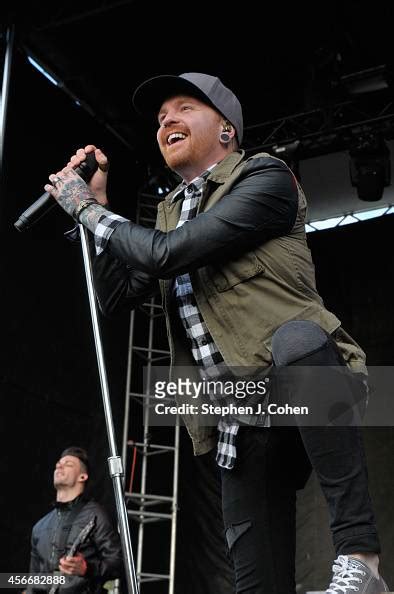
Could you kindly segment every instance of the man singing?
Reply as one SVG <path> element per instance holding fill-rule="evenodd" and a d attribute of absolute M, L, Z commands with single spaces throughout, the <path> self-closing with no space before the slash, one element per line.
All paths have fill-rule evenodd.
<path fill-rule="evenodd" d="M 97 295 L 104 314 L 135 307 L 160 286 L 167 322 L 173 368 L 193 365 L 205 374 L 215 370 L 216 377 L 234 367 L 281 368 L 300 365 L 302 381 L 309 381 L 307 374 L 311 366 L 338 366 L 346 370 L 352 382 L 344 381 L 340 390 L 365 392 L 365 353 L 343 328 L 335 315 L 326 309 L 316 289 L 314 269 L 305 234 L 306 199 L 300 186 L 286 163 L 263 152 L 247 158 L 241 147 L 243 134 L 242 108 L 236 96 L 215 76 L 199 73 L 186 73 L 179 76 L 165 75 L 146 80 L 135 91 L 133 101 L 136 110 L 157 120 L 157 142 L 167 165 L 181 177 L 181 183 L 159 204 L 156 229 L 145 228 L 111 212 L 106 195 L 107 157 L 92 144 L 78 150 L 65 168 L 49 177 L 51 183 L 45 186 L 66 212 L 92 232 L 95 246 L 94 266 Z M 234 565 L 237 594 L 295 594 L 295 491 L 306 482 L 301 470 L 309 465 L 315 470 L 328 505 L 333 542 L 337 555 L 327 593 L 377 594 L 388 589 L 378 572 L 380 547 L 370 498 L 364 449 L 360 426 L 268 426 L 255 415 L 220 419 L 218 427 L 205 426 L 194 415 L 184 417 L 197 456 L 216 448 L 216 458 L 222 475 L 222 503 L 227 545 Z M 73 170 L 94 150 L 99 167 L 88 186 Z M 323 401 L 330 396 L 322 385 L 318 397 Z"/>

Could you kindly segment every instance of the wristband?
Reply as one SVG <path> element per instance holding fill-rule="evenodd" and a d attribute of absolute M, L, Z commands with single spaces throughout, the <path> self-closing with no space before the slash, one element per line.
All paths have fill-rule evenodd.
<path fill-rule="evenodd" d="M 74 220 L 78 222 L 79 222 L 79 216 L 82 211 L 83 210 L 92 204 L 98 204 L 96 200 L 92 199 L 84 199 L 79 202 L 79 203 L 74 210 L 73 215 Z"/>

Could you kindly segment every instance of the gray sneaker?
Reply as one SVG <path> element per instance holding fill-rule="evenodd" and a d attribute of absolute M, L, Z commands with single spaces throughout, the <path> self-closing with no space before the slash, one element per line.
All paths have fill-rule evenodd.
<path fill-rule="evenodd" d="M 354 592 L 359 592 L 359 594 L 379 594 L 383 592 L 388 592 L 389 590 L 383 579 L 380 576 L 379 579 L 375 578 L 368 566 L 363 562 L 358 559 L 345 555 L 341 555 L 334 561 L 333 570 L 333 579 L 328 589 L 326 590 L 326 594 L 350 594 Z"/>

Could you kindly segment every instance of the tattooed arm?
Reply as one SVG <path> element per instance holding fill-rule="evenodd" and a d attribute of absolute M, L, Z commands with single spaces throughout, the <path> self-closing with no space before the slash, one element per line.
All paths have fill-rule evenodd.
<path fill-rule="evenodd" d="M 108 160 L 104 153 L 93 145 L 88 145 L 83 148 L 78 149 L 72 157 L 65 168 L 57 173 L 49 176 L 52 185 L 48 184 L 44 187 L 59 203 L 67 213 L 73 216 L 76 208 L 79 204 L 81 200 L 88 200 L 106 206 L 108 202 L 106 193 L 108 165 Z M 86 154 L 94 152 L 98 167 L 88 185 L 75 173 L 74 169 L 80 165 L 86 158 Z"/>
<path fill-rule="evenodd" d="M 94 193 L 76 172 L 71 168 L 66 168 L 58 175 L 51 174 L 49 177 L 52 185 L 47 184 L 45 188 L 58 202 L 61 207 L 69 214 L 75 218 L 76 211 L 82 201 L 88 201 L 99 206 Z M 101 209 L 105 210 L 101 205 Z"/>
<path fill-rule="evenodd" d="M 79 204 L 81 200 L 92 201 L 89 206 L 80 212 L 78 219 L 83 225 L 94 232 L 100 219 L 104 215 L 113 214 L 102 206 L 108 204 L 106 193 L 106 183 L 108 164 L 106 156 L 92 145 L 88 145 L 85 149 L 79 149 L 62 171 L 48 176 L 53 185 L 46 184 L 45 189 L 55 198 L 65 211 L 72 215 Z M 93 263 L 94 284 L 100 307 L 103 314 L 110 317 L 125 310 L 129 310 L 144 302 L 146 298 L 158 291 L 158 282 L 147 274 L 134 269 L 105 252 L 100 257 L 96 257 L 96 250 L 92 247 L 91 252 Z M 95 150 L 95 155 L 99 168 L 90 181 L 88 185 L 77 175 L 73 169 L 81 164 L 91 150 Z"/>

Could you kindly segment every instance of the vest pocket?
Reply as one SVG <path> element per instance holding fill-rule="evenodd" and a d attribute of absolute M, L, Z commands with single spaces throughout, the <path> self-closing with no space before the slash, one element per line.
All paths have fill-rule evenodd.
<path fill-rule="evenodd" d="M 210 276 L 218 292 L 222 292 L 227 290 L 260 274 L 264 273 L 264 266 L 258 259 L 254 252 L 249 252 L 234 260 L 227 262 L 222 267 L 210 266 Z"/>

